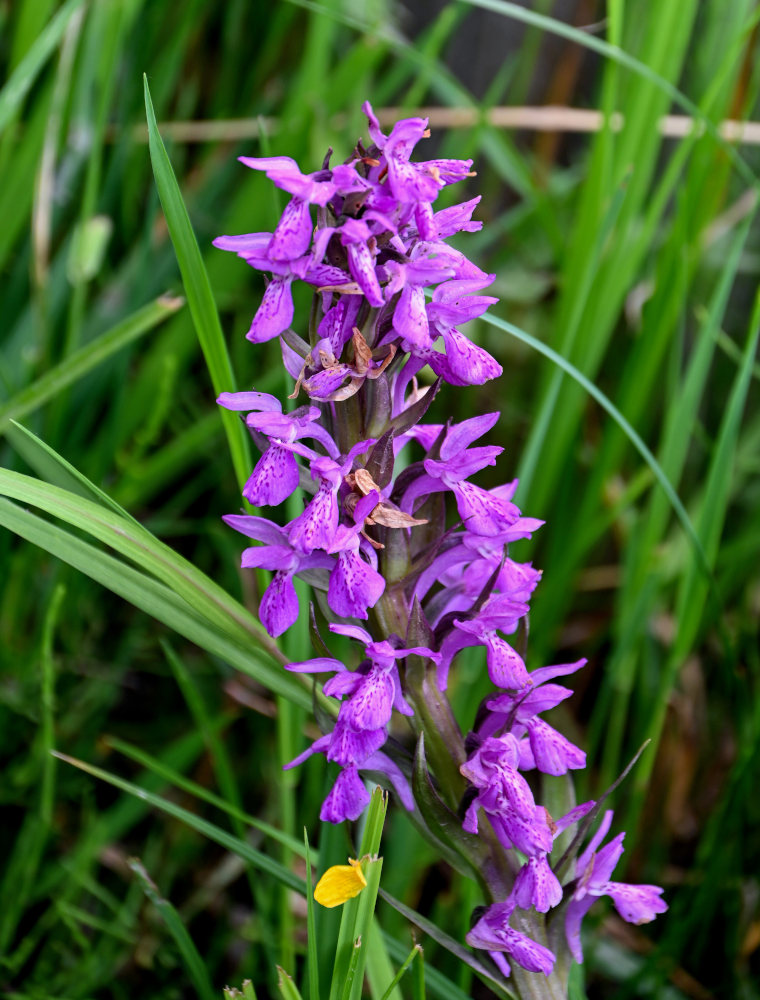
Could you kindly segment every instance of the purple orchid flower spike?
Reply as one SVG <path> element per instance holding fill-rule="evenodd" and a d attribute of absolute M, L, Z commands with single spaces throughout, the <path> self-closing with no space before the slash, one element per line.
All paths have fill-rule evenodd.
<path fill-rule="evenodd" d="M 608 831 L 613 817 L 612 811 L 607 811 L 600 826 L 584 852 L 578 858 L 576 863 L 577 881 L 565 915 L 565 930 L 569 948 L 577 962 L 582 963 L 583 959 L 580 932 L 582 920 L 597 898 L 606 895 L 611 897 L 620 916 L 629 923 L 640 924 L 649 922 L 658 914 L 666 911 L 668 907 L 661 897 L 663 890 L 659 887 L 651 885 L 634 885 L 610 881 L 610 877 L 624 850 L 622 844 L 625 835 L 621 833 L 601 849 L 597 850 Z"/>
<path fill-rule="evenodd" d="M 505 902 L 490 905 L 467 935 L 466 940 L 472 947 L 488 950 L 504 977 L 510 976 L 511 970 L 505 956 L 509 956 L 521 966 L 531 972 L 540 972 L 547 976 L 551 974 L 556 960 L 554 954 L 547 948 L 508 925 L 517 904 L 515 900 L 511 899 Z"/>
<path fill-rule="evenodd" d="M 287 670 L 326 677 L 322 692 L 338 706 L 335 724 L 287 766 L 292 768 L 316 753 L 341 769 L 319 812 L 326 822 L 356 821 L 369 801 L 368 779 L 392 788 L 438 847 L 443 842 L 477 868 L 490 905 L 477 913 L 467 941 L 488 951 L 506 977 L 512 963 L 550 978 L 545 992 L 540 980 L 515 976 L 517 993 L 564 996 L 570 957 L 582 958 L 579 927 L 594 899 L 609 894 L 624 919 L 644 922 L 665 909 L 659 888 L 610 881 L 622 849 L 622 834 L 601 847 L 612 817 L 610 813 L 577 861 L 566 851 L 559 872 L 571 869 L 575 877 L 563 886 L 550 864 L 557 836 L 596 806 L 587 801 L 556 821 L 536 797 L 544 782 L 525 779 L 528 770 L 559 777 L 585 766 L 585 754 L 542 717 L 572 694 L 558 680 L 579 670 L 585 660 L 528 671 L 523 658 L 529 602 L 542 572 L 510 557 L 509 544 L 531 536 L 543 522 L 523 515 L 514 501 L 517 481 L 487 489 L 472 482 L 504 449 L 477 441 L 497 424 L 497 412 L 443 424 L 422 422 L 443 382 L 462 387 L 482 384 L 502 373 L 496 359 L 462 330 L 497 301 L 486 293 L 494 279 L 447 242 L 450 236 L 482 228 L 473 218 L 478 198 L 435 211 L 441 189 L 472 175 L 470 159 L 413 159 L 418 143 L 428 135 L 427 118 L 407 117 L 384 130 L 366 102 L 370 144 L 358 144 L 344 163 L 305 174 L 290 157 L 241 158 L 291 197 L 274 231 L 221 237 L 214 242 L 265 275 L 266 288 L 247 335 L 256 344 L 279 336 L 284 367 L 309 404 L 286 414 L 276 398 L 256 391 L 221 394 L 219 404 L 242 414 L 262 454 L 242 492 L 254 505 L 280 505 L 301 485 L 308 496 L 303 511 L 285 524 L 247 515 L 226 517 L 227 524 L 259 543 L 244 550 L 241 565 L 272 571 L 258 615 L 271 636 L 280 636 L 300 612 L 293 578 L 299 575 L 318 592 L 318 610 L 333 633 L 359 641 L 362 652 L 347 663 L 328 655 L 289 664 Z M 471 732 L 463 736 L 446 692 L 450 668 L 461 650 L 482 645 L 493 690 L 481 704 Z M 404 728 L 425 751 L 431 786 L 452 812 L 438 811 L 425 796 L 426 782 L 410 784 L 402 733 Z M 294 320 L 293 285 L 297 280 L 313 286 L 309 323 L 289 329 Z M 464 834 L 452 838 L 450 822 L 458 803 Z M 561 927 L 559 906 L 568 942 L 552 929 Z M 542 944 L 548 932 L 557 956 Z"/>

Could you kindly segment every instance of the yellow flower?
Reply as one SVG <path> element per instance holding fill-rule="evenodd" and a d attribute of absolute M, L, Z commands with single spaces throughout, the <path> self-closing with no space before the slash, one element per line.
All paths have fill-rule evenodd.
<path fill-rule="evenodd" d="M 324 873 L 314 890 L 314 899 L 323 906 L 330 908 L 340 905 L 359 894 L 365 888 L 367 884 L 361 865 L 361 861 L 349 858 L 349 864 L 332 866 Z"/>

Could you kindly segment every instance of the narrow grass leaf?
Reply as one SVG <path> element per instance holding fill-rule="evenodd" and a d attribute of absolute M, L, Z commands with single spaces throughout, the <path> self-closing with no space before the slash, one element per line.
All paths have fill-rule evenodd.
<path fill-rule="evenodd" d="M 380 897 L 440 945 L 471 967 L 475 972 L 498 996 L 507 1000 L 515 1000 L 514 994 L 505 988 L 502 981 L 497 979 L 464 945 L 447 934 L 429 920 L 380 888 L 379 893 Z"/>
<path fill-rule="evenodd" d="M 304 826 L 304 844 L 306 867 L 306 893 L 307 915 L 307 977 L 309 988 L 309 1000 L 319 1000 L 319 977 L 318 954 L 315 921 L 315 913 L 313 893 L 312 858 L 307 831 Z"/>
<path fill-rule="evenodd" d="M 49 826 L 52 821 L 55 796 L 55 761 L 51 754 L 55 741 L 54 715 L 55 709 L 55 666 L 53 652 L 54 635 L 66 589 L 63 584 L 58 584 L 53 591 L 43 622 L 41 658 L 41 687 L 40 696 L 41 714 L 40 737 L 42 756 L 42 779 L 40 785 L 40 816 L 43 822 Z"/>
<path fill-rule="evenodd" d="M 426 972 L 426 979 L 427 993 L 441 1000 L 471 1000 L 472 993 L 464 991 L 455 983 L 433 965 L 428 965 Z M 407 946 L 388 935 L 383 934 L 388 952 L 392 958 L 399 962 L 403 961 L 407 954 Z M 516 1000 L 513 994 L 507 992 L 499 993 L 495 991 L 497 996 L 505 997 L 509 1000 Z"/>
<path fill-rule="evenodd" d="M 167 587 L 146 574 L 103 552 L 68 532 L 55 526 L 13 503 L 0 498 L 0 524 L 81 571 L 211 654 L 218 656 L 236 669 L 248 674 L 278 693 L 282 693 L 306 709 L 311 708 L 312 698 L 306 689 L 294 683 L 291 675 L 284 671 L 269 670 L 266 664 L 253 656 L 250 647 L 231 638 L 200 617 L 185 601 Z"/>
<path fill-rule="evenodd" d="M 252 642 L 278 663 L 285 660 L 277 644 L 265 633 L 255 617 L 209 577 L 141 526 L 99 505 L 54 486 L 9 470 L 0 470 L 0 494 L 38 507 L 99 539 L 149 572 L 180 596 L 203 617 L 222 631 L 242 641 Z M 273 665 L 261 660 L 265 673 L 275 675 L 281 672 Z"/>
<path fill-rule="evenodd" d="M 283 1000 L 302 1000 L 301 994 L 291 976 L 281 967 L 277 965 L 278 981 L 278 989 Z"/>
<path fill-rule="evenodd" d="M 186 792 L 224 812 L 244 824 L 258 830 L 265 835 L 280 843 L 286 844 L 292 851 L 302 857 L 306 856 L 301 843 L 265 821 L 249 814 L 185 776 L 150 754 L 116 737 L 110 736 L 104 738 L 105 745 L 129 758 L 166 782 Z"/>
<path fill-rule="evenodd" d="M 489 324 L 508 333 L 545 356 L 561 368 L 598 402 L 620 427 L 647 464 L 665 493 L 679 520 L 696 554 L 698 565 L 707 578 L 711 580 L 712 574 L 704 549 L 687 512 L 679 496 L 654 455 L 634 428 L 605 394 L 573 365 L 554 350 L 524 331 L 502 319 L 487 314 L 482 318 Z"/>
<path fill-rule="evenodd" d="M 196 990 L 200 1000 L 217 1000 L 217 993 L 213 987 L 204 962 L 177 911 L 167 899 L 163 898 L 140 860 L 132 857 L 128 862 L 128 866 L 135 876 L 143 891 L 160 915 L 176 944 L 184 963 L 185 969 Z"/>
<path fill-rule="evenodd" d="M 139 523 L 123 507 L 85 476 L 58 453 L 23 425 L 11 420 L 8 426 L 2 432 L 13 448 L 38 475 L 42 479 L 65 490 L 98 503 L 132 522 L 139 527 Z"/>
<path fill-rule="evenodd" d="M 667 79 L 621 48 L 558 19 L 542 14 L 506 0 L 464 0 L 467 4 L 497 13 L 537 27 L 549 33 L 563 37 L 600 54 L 637 74 L 654 85 L 691 116 L 721 147 L 747 183 L 754 187 L 758 185 L 758 179 L 752 168 L 737 151 L 736 146 L 723 138 L 715 125 L 694 102 Z M 749 20 L 745 30 L 750 30 L 760 17 L 760 12 L 756 12 Z"/>
<path fill-rule="evenodd" d="M 82 5 L 83 0 L 67 0 L 44 28 L 28 50 L 0 91 L 0 135 L 18 111 L 44 65 L 62 39 L 71 18 Z"/>
<path fill-rule="evenodd" d="M 384 993 L 380 996 L 379 1000 L 391 1000 L 392 997 L 400 994 L 397 987 L 405 973 L 417 955 L 422 955 L 421 945 L 415 944 L 407 957 L 404 961 L 388 986 Z"/>
<path fill-rule="evenodd" d="M 65 358 L 62 362 L 46 371 L 42 376 L 0 405 L 0 430 L 10 419 L 18 419 L 36 410 L 128 345 L 153 329 L 180 309 L 185 302 L 182 298 L 162 296 L 121 321 L 115 326 Z"/>
<path fill-rule="evenodd" d="M 179 820 L 206 838 L 218 844 L 295 891 L 303 894 L 305 890 L 304 881 L 277 862 L 244 841 L 165 798 L 95 766 L 56 751 L 54 755 L 61 760 L 139 799 L 153 807 Z"/>
<path fill-rule="evenodd" d="M 147 79 L 144 75 L 145 102 L 149 135 L 149 148 L 156 184 L 179 266 L 190 309 L 214 390 L 217 396 L 224 391 L 235 391 L 235 380 L 207 273 L 177 181 L 158 129 Z M 225 429 L 236 475 L 241 489 L 252 471 L 248 435 L 237 414 L 222 408 L 220 413 Z"/>

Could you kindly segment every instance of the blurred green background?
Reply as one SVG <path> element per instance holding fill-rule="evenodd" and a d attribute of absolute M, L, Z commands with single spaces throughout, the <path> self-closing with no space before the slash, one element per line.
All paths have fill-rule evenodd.
<path fill-rule="evenodd" d="M 502 412 L 491 438 L 506 450 L 488 486 L 520 475 L 519 506 L 548 524 L 514 554 L 544 569 L 531 616 L 528 666 L 589 656 L 560 725 L 590 752 L 579 795 L 600 795 L 647 738 L 652 741 L 612 802 L 628 843 L 623 879 L 664 884 L 671 911 L 647 928 L 629 927 L 601 907 L 587 949 L 587 997 L 758 998 L 760 927 L 759 485 L 758 326 L 757 134 L 733 146 L 719 134 L 721 121 L 758 118 L 757 6 L 749 0 L 398 3 L 385 0 L 274 2 L 0 0 L 0 304 L 0 451 L 3 466 L 93 498 L 80 473 L 233 596 L 251 604 L 254 584 L 237 570 L 241 542 L 219 520 L 240 507 L 238 486 L 209 377 L 156 191 L 148 152 L 142 74 L 146 72 L 159 125 L 209 273 L 239 388 L 284 392 L 278 346 L 251 347 L 243 338 L 264 286 L 259 274 L 209 245 L 217 234 L 272 230 L 280 207 L 267 180 L 237 164 L 236 155 L 291 155 L 305 171 L 318 168 L 328 146 L 340 162 L 367 128 L 359 106 L 431 111 L 435 154 L 474 158 L 478 176 L 446 194 L 450 202 L 481 193 L 482 233 L 463 236 L 458 246 L 495 276 L 493 321 L 472 324 L 472 335 L 500 360 L 506 374 L 481 389 L 443 389 L 437 415 Z M 301 750 L 315 727 L 307 710 L 289 704 L 217 652 L 202 647 L 18 535 L 25 505 L 2 500 L 0 541 L 0 751 L 3 760 L 0 907 L 0 994 L 20 998 L 203 998 L 251 976 L 261 997 L 274 995 L 275 963 L 302 970 L 304 901 L 230 851 L 139 798 L 50 757 L 51 747 L 105 769 L 215 823 L 303 876 L 297 852 L 201 798 L 204 790 L 298 838 L 305 824 L 325 864 L 346 861 L 347 831 L 320 833 L 316 819 L 326 780 L 322 758 L 283 778 L 279 765 Z M 436 859 L 392 806 L 384 838 L 383 886 L 461 940 L 477 898 L 472 887 Z M 566 115 L 547 127 L 528 109 L 520 129 L 497 124 L 503 109 L 536 105 L 604 111 L 614 126 L 580 131 Z M 489 685 L 477 652 L 460 664 L 451 698 L 465 727 Z M 452 956 L 425 937 L 426 963 L 473 997 L 490 995 Z M 379 923 L 409 950 L 409 924 L 381 903 Z M 10 420 L 19 422 L 78 471 L 68 470 Z M 308 636 L 297 630 L 285 652 L 308 654 Z M 86 539 L 89 529 L 68 520 L 66 539 Z M 698 119 L 693 130 L 680 118 L 661 134 L 666 113 Z M 61 526 L 54 498 L 40 522 Z M 107 571 L 127 585 L 132 578 L 119 561 Z M 159 888 L 152 898 L 133 854 Z M 296 300 L 304 323 L 309 300 Z"/>

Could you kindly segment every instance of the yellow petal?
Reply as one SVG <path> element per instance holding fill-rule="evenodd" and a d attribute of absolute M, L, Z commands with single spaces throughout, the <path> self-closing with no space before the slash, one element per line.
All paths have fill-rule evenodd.
<path fill-rule="evenodd" d="M 359 894 L 365 888 L 367 883 L 362 870 L 360 861 L 349 859 L 349 864 L 332 866 L 324 873 L 314 890 L 314 899 L 320 904 L 328 908 L 340 905 Z"/>

